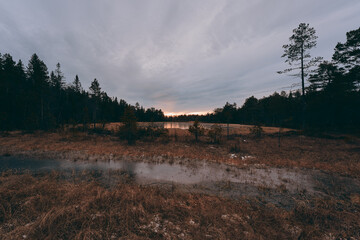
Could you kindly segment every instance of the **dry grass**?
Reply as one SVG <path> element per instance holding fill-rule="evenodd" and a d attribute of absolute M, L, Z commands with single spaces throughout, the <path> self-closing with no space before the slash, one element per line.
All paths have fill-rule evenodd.
<path fill-rule="evenodd" d="M 186 130 L 170 129 L 170 141 L 158 140 L 154 142 L 146 142 L 138 141 L 135 146 L 129 146 L 115 137 L 102 135 L 91 135 L 79 132 L 71 133 L 72 132 L 49 133 L 40 132 L 32 134 L 22 134 L 18 132 L 13 132 L 0 138 L 0 154 L 14 154 L 22 153 L 30 156 L 36 153 L 52 153 L 52 156 L 65 156 L 71 158 L 71 152 L 79 152 L 86 160 L 96 156 L 106 160 L 110 156 L 129 156 L 141 160 L 152 159 L 160 155 L 163 160 L 183 159 L 204 160 L 216 162 L 221 162 L 242 167 L 256 164 L 280 167 L 295 167 L 324 170 L 330 172 L 338 173 L 355 177 L 360 177 L 360 139 L 355 137 L 348 137 L 337 139 L 331 139 L 294 135 L 282 136 L 280 148 L 278 144 L 278 136 L 274 135 L 268 135 L 256 140 L 248 135 L 242 135 L 229 140 L 223 139 L 220 145 L 209 144 L 207 137 L 202 137 L 200 143 L 196 143 Z M 237 153 L 233 156 L 229 151 L 236 146 Z M 244 159 L 243 156 L 253 156 Z"/>
<path fill-rule="evenodd" d="M 229 134 L 249 134 L 250 130 L 253 126 L 251 125 L 233 124 L 229 124 Z M 115 131 L 120 127 L 122 123 L 118 122 L 111 122 L 113 123 L 108 123 L 105 125 L 105 129 Z M 277 127 L 262 127 L 265 133 L 272 134 L 277 133 L 279 132 L 279 128 Z M 140 122 L 137 124 L 141 127 L 145 127 L 151 125 L 156 125 L 160 126 L 164 123 L 162 122 L 157 122 L 153 123 L 145 122 Z M 216 124 L 224 129 L 224 135 L 226 132 L 227 124 Z M 281 128 L 281 132 L 285 133 L 284 132 L 294 131 L 296 130 L 285 128 Z M 188 135 L 188 131 L 179 130 L 179 134 L 184 134 Z M 208 123 L 202 123 L 200 124 L 209 127 L 213 125 L 214 124 Z M 103 125 L 99 123 L 98 122 L 95 126 L 100 129 Z M 94 125 L 88 125 L 91 129 Z M 81 128 L 82 125 L 77 126 Z M 175 130 L 173 129 L 168 129 L 173 131 Z"/>
<path fill-rule="evenodd" d="M 137 185 L 125 181 L 110 189 L 105 187 L 90 177 L 86 179 L 64 179 L 63 175 L 56 173 L 36 177 L 28 174 L 15 174 L 8 172 L 0 175 L 0 239 L 183 239 L 341 239 L 360 238 L 359 193 L 339 197 L 315 198 L 308 195 L 297 198 L 295 207 L 285 210 L 263 201 L 259 198 L 243 198 L 236 201 L 214 196 L 187 193 Z M 335 173 L 345 174 L 356 178 L 360 178 L 360 139 L 353 137 L 331 139 L 294 135 L 282 136 L 279 148 L 277 135 L 268 134 L 277 132 L 264 129 L 267 135 L 259 139 L 253 138 L 245 133 L 230 140 L 223 139 L 219 145 L 209 144 L 207 137 L 202 137 L 200 143 L 196 143 L 186 130 L 170 129 L 170 141 L 139 142 L 133 147 L 111 135 L 100 135 L 69 131 L 54 133 L 37 132 L 30 135 L 15 131 L 0 137 L 0 155 L 26 154 L 30 156 L 38 154 L 71 158 L 75 152 L 85 156 L 84 160 L 100 156 L 104 159 L 114 156 L 130 156 L 140 160 L 150 159 L 155 156 L 161 156 L 164 161 L 171 161 L 175 158 L 221 162 L 242 167 L 257 165 L 263 166 L 313 168 Z M 236 145 L 237 152 L 231 155 L 230 150 Z"/>
<path fill-rule="evenodd" d="M 329 139 L 301 136 L 289 136 L 281 138 L 281 147 L 278 146 L 278 137 L 265 137 L 259 140 L 252 140 L 250 139 L 245 142 L 243 140 L 240 144 L 240 150 L 251 155 L 256 156 L 256 158 L 251 158 L 247 160 L 247 164 L 264 164 L 269 166 L 286 167 L 295 167 L 324 170 L 329 172 L 338 173 L 355 177 L 360 177 L 360 141 L 358 138 L 348 139 Z"/>
<path fill-rule="evenodd" d="M 173 192 L 151 187 L 144 187 L 125 183 L 121 183 L 113 189 L 106 189 L 95 181 L 81 180 L 63 180 L 63 176 L 56 173 L 34 177 L 28 174 L 16 175 L 9 173 L 4 173 L 0 178 L 0 239 L 156 239 L 308 239 L 359 238 L 360 206 L 347 201 L 336 201 L 332 199 L 311 199 L 305 202 L 298 202 L 294 209 L 288 211 L 277 208 L 271 204 L 263 205 L 255 199 L 242 199 L 237 201 L 211 196 Z"/>

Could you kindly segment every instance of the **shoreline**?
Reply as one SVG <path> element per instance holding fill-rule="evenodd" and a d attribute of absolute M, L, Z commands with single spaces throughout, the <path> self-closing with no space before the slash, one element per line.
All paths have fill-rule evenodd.
<path fill-rule="evenodd" d="M 221 163 L 240 168 L 257 167 L 269 167 L 309 169 L 315 169 L 331 173 L 335 173 L 345 176 L 360 178 L 360 139 L 354 138 L 349 140 L 329 139 L 324 139 L 302 136 L 283 136 L 281 140 L 282 147 L 278 147 L 278 138 L 273 136 L 265 136 L 260 139 L 253 139 L 246 135 L 218 144 L 210 144 L 205 139 L 197 143 L 184 134 L 188 132 L 177 130 L 179 136 L 177 141 L 171 139 L 164 142 L 160 140 L 150 141 L 139 141 L 134 145 L 130 146 L 113 136 L 82 133 L 61 132 L 57 133 L 39 132 L 28 134 L 23 134 L 19 132 L 12 132 L 7 136 L 0 136 L 0 155 L 9 155 L 41 158 L 42 159 L 52 159 L 76 161 L 86 161 L 90 162 L 116 160 L 121 161 L 125 160 L 137 162 L 156 163 L 171 163 L 190 164 L 194 162 L 205 161 L 215 163 Z M 237 151 L 231 151 L 235 147 Z"/>

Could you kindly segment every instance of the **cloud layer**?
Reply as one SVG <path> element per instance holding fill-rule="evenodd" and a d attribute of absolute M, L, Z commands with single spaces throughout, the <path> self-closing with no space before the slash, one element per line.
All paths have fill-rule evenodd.
<path fill-rule="evenodd" d="M 59 1 L 25 0 L 21 1 L 0 1 L 0 53 L 9 53 L 17 59 L 27 61 L 32 53 L 36 52 L 45 62 L 51 71 L 60 62 L 67 81 L 71 82 L 77 73 L 86 89 L 94 78 L 98 79 L 102 87 L 109 95 L 124 99 L 131 103 L 139 102 L 146 107 L 154 106 L 168 112 L 206 112 L 223 105 L 227 101 L 242 104 L 245 98 L 253 95 L 260 97 L 284 89 L 299 80 L 279 75 L 275 72 L 283 69 L 287 66 L 280 57 L 283 51 L 281 46 L 286 43 L 294 28 L 301 22 L 307 22 L 316 29 L 319 37 L 317 49 L 313 50 L 313 55 L 330 58 L 337 42 L 345 40 L 345 32 L 359 27 L 360 19 L 360 2 L 356 0 L 341 1 L 329 0 L 309 1 L 269 0 L 190 0 L 174 1 L 162 0 L 146 1 L 134 0 L 112 1 L 67 0 Z"/>

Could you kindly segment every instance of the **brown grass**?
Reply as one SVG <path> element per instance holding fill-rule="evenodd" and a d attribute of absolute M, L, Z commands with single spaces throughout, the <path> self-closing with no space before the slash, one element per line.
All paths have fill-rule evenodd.
<path fill-rule="evenodd" d="M 233 124 L 229 124 L 229 134 L 249 134 L 250 130 L 253 126 L 251 125 Z M 109 123 L 105 124 L 105 129 L 115 131 L 120 127 L 122 123 L 118 122 L 111 122 L 113 123 Z M 278 133 L 280 128 L 276 127 L 264 127 L 266 126 L 262 127 L 265 133 L 271 134 Z M 138 126 L 143 127 L 150 126 L 148 125 L 153 125 L 162 124 L 162 122 L 148 123 L 150 122 L 140 122 L 139 121 Z M 215 124 L 222 127 L 224 131 L 223 132 L 224 136 L 226 133 L 227 124 L 219 123 L 221 124 Z M 284 132 L 295 131 L 295 130 L 287 128 L 281 128 L 281 130 L 280 131 L 284 133 Z M 188 131 L 186 130 L 180 130 L 178 134 L 183 134 L 188 135 Z M 98 123 L 94 126 L 101 128 L 102 124 Z M 210 126 L 214 124 L 212 124 L 206 123 L 206 126 Z M 88 125 L 91 129 L 94 125 Z M 175 129 L 170 129 L 169 130 L 174 132 Z M 77 126 L 81 128 L 82 125 Z M 205 124 L 200 124 L 203 125 Z"/>
<path fill-rule="evenodd" d="M 297 198 L 295 207 L 286 210 L 265 202 L 260 198 L 244 198 L 237 200 L 231 200 L 218 197 L 167 190 L 163 188 L 137 185 L 123 181 L 113 188 L 106 188 L 91 177 L 85 179 L 64 179 L 63 175 L 56 173 L 37 176 L 7 172 L 0 175 L 0 239 L 187 239 L 341 239 L 360 238 L 359 194 L 355 193 L 335 199 L 329 196 L 325 198 L 316 198 L 309 195 Z M 256 165 L 263 166 L 313 168 L 360 178 L 360 142 L 358 138 L 349 136 L 333 139 L 286 134 L 281 137 L 280 147 L 276 133 L 279 129 L 265 129 L 267 136 L 257 139 L 247 135 L 244 127 L 240 135 L 228 140 L 223 137 L 221 144 L 210 144 L 208 138 L 204 136 L 199 143 L 195 143 L 192 136 L 186 130 L 174 129 L 169 130 L 170 142 L 160 138 L 156 142 L 140 141 L 133 147 L 113 136 L 100 135 L 66 131 L 54 133 L 37 132 L 30 134 L 15 132 L 0 137 L 0 155 L 24 154 L 30 156 L 38 154 L 45 156 L 62 156 L 70 159 L 75 151 L 85 156 L 84 160 L 94 157 L 105 159 L 111 156 L 130 156 L 143 161 L 160 155 L 164 161 L 171 161 L 175 158 L 219 162 L 245 167 Z M 230 153 L 231 148 L 236 149 L 236 153 Z"/>
<path fill-rule="evenodd" d="M 237 201 L 211 196 L 173 192 L 151 187 L 144 187 L 125 183 L 121 183 L 113 189 L 106 189 L 95 181 L 81 180 L 63 180 L 62 176 L 56 173 L 34 177 L 28 174 L 16 175 L 4 172 L 0 178 L 0 239 L 156 239 L 306 239 L 359 238 L 360 206 L 347 201 L 342 201 L 330 199 L 310 199 L 305 202 L 298 202 L 294 208 L 288 211 L 278 208 L 271 204 L 264 205 L 256 199 L 242 199 Z"/>
<path fill-rule="evenodd" d="M 240 144 L 240 149 L 244 152 L 257 157 L 248 159 L 248 164 L 262 164 L 280 167 L 296 167 L 312 169 L 318 169 L 327 171 L 356 177 L 360 177 L 360 140 L 356 138 L 350 140 L 348 139 L 329 139 L 301 136 L 289 136 L 281 138 L 281 147 L 278 146 L 278 139 L 275 137 L 265 137 L 259 140 L 249 140 Z"/>
<path fill-rule="evenodd" d="M 337 139 L 320 138 L 297 135 L 281 136 L 281 143 L 279 148 L 277 135 L 268 135 L 256 140 L 248 135 L 242 135 L 227 141 L 224 136 L 220 145 L 210 144 L 208 137 L 202 137 L 201 142 L 196 143 L 186 130 L 172 129 L 169 132 L 170 140 L 164 141 L 160 139 L 154 142 L 145 141 L 138 141 L 135 146 L 129 146 L 124 142 L 113 136 L 94 135 L 78 132 L 69 132 L 49 133 L 39 132 L 32 134 L 22 134 L 18 132 L 13 132 L 6 136 L 0 137 L 0 154 L 5 155 L 22 153 L 30 156 L 36 153 L 46 154 L 51 153 L 56 156 L 61 156 L 65 154 L 68 159 L 72 156 L 66 153 L 79 152 L 85 160 L 96 156 L 106 160 L 109 155 L 121 157 L 128 156 L 142 160 L 152 159 L 160 155 L 163 160 L 180 159 L 184 158 L 188 159 L 221 162 L 242 167 L 257 164 L 268 166 L 317 169 L 356 177 L 360 177 L 360 142 L 359 138 L 349 136 Z M 234 156 L 230 154 L 231 148 L 238 149 Z M 249 158 L 241 159 L 245 156 L 253 156 Z"/>

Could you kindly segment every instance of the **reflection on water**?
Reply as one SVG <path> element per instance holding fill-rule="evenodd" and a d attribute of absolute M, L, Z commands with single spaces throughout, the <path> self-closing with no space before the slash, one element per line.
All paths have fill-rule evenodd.
<path fill-rule="evenodd" d="M 168 129 L 182 129 L 186 130 L 190 127 L 189 126 L 193 124 L 194 123 L 188 122 L 155 122 L 151 123 L 142 123 L 143 126 L 153 126 Z"/>
<path fill-rule="evenodd" d="M 182 191 L 210 194 L 237 199 L 244 196 L 251 197 L 261 197 L 264 201 L 273 203 L 277 206 L 289 209 L 293 208 L 295 203 L 295 199 L 305 194 L 314 194 L 318 196 L 331 194 L 333 196 L 338 196 L 342 197 L 346 195 L 356 193 L 360 194 L 360 181 L 353 178 L 337 176 L 333 174 L 328 174 L 315 170 L 298 170 L 282 168 L 257 168 L 253 167 L 245 169 L 241 169 L 221 164 L 201 162 L 191 163 L 191 166 L 185 164 L 151 163 L 122 161 L 74 162 L 69 161 L 21 159 L 14 157 L 8 157 L 0 156 L 0 172 L 11 169 L 13 170 L 28 171 L 36 175 L 55 170 L 63 173 L 65 178 L 71 180 L 80 176 L 80 178 L 94 177 L 101 183 L 109 187 L 116 187 L 119 181 L 131 181 L 139 184 L 169 186 L 178 188 Z"/>
<path fill-rule="evenodd" d="M 189 129 L 189 126 L 193 124 L 192 123 L 186 122 L 164 122 L 163 125 L 164 128 L 169 129 L 173 128 L 182 129 Z"/>
<path fill-rule="evenodd" d="M 246 184 L 271 188 L 276 188 L 285 184 L 287 190 L 294 191 L 305 188 L 309 191 L 313 191 L 313 187 L 312 176 L 303 172 L 277 168 L 256 169 L 258 168 L 241 169 L 221 164 L 214 164 L 203 162 L 189 166 L 180 164 L 158 163 L 160 164 L 151 163 L 122 161 L 74 162 L 68 161 L 23 159 L 11 157 L 0 157 L 0 172 L 8 169 L 25 170 L 29 170 L 33 172 L 46 171 L 81 171 L 86 170 L 91 171 L 95 170 L 105 173 L 111 170 L 120 170 L 127 173 L 131 177 L 138 183 L 161 182 L 171 182 L 181 184 L 199 184 L 207 182 L 228 182 Z"/>
<path fill-rule="evenodd" d="M 152 123 L 141 123 L 146 126 L 150 125 L 163 128 L 170 129 L 181 129 L 185 130 L 189 129 L 189 126 L 193 125 L 193 122 L 156 122 Z M 200 123 L 201 126 L 206 129 L 210 129 L 214 124 L 215 123 Z M 236 127 L 232 126 L 235 124 L 231 124 L 229 127 L 230 129 L 239 128 L 243 125 L 236 124 L 238 125 Z M 227 128 L 227 125 L 225 124 L 216 124 L 219 126 L 223 128 Z"/>

